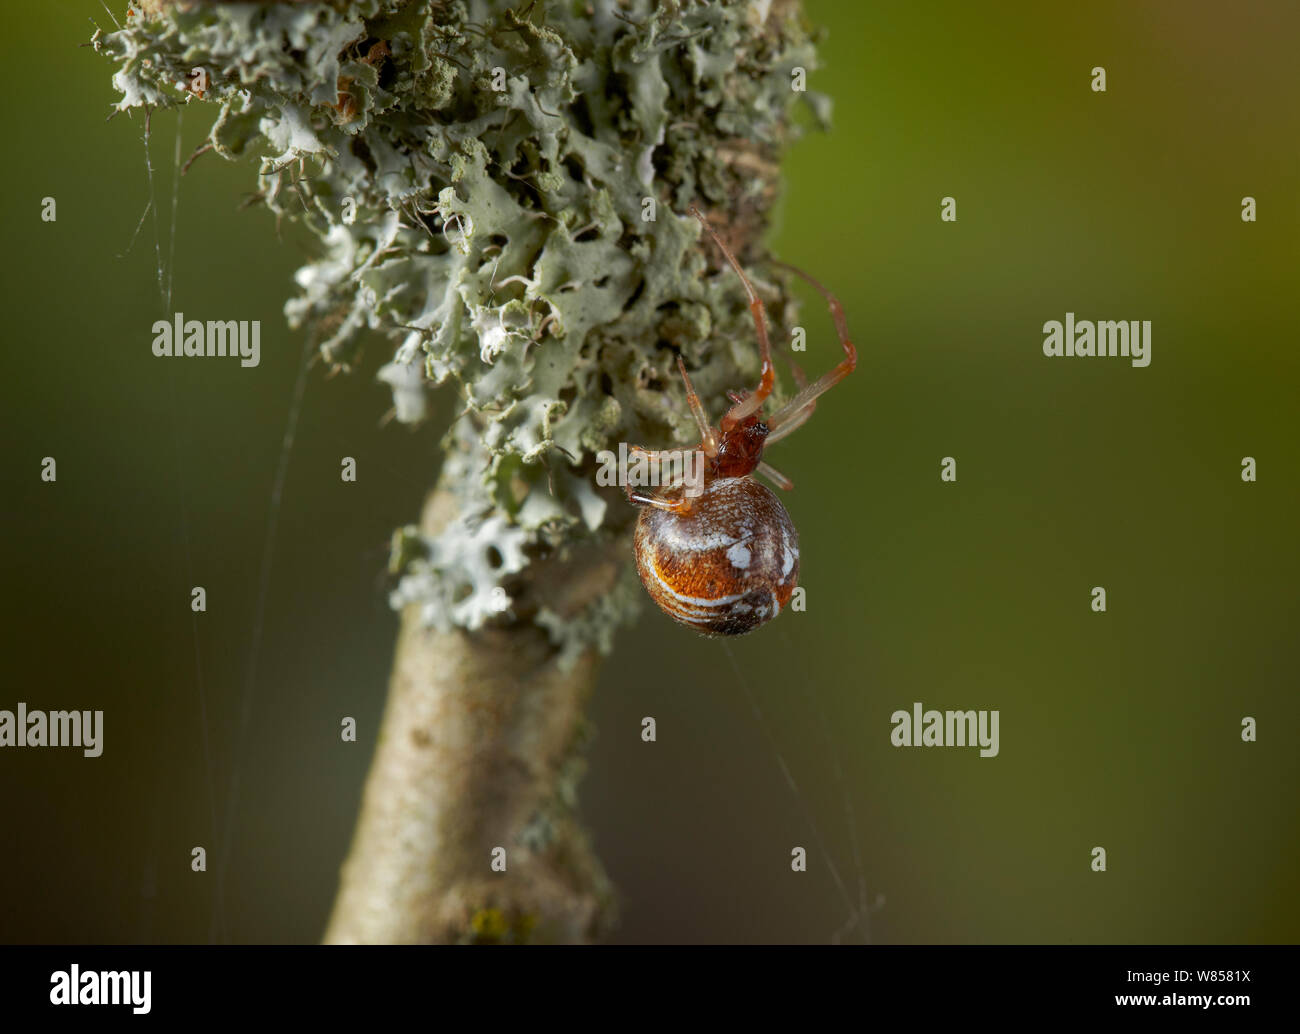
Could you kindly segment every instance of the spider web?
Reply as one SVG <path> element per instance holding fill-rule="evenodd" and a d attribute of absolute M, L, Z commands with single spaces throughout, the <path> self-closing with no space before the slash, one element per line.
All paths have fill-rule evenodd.
<path fill-rule="evenodd" d="M 210 712 L 205 683 L 198 613 L 191 609 L 195 694 L 210 828 L 208 843 L 216 847 L 209 931 L 210 943 L 229 942 L 230 932 L 225 904 L 226 883 L 237 827 L 247 735 L 257 695 L 260 657 L 279 521 L 287 472 L 295 441 L 313 348 L 309 337 L 305 339 L 288 411 L 269 500 L 250 634 L 248 662 L 240 699 L 222 822 L 218 823 L 216 779 L 212 753 Z M 167 256 L 164 261 L 156 184 L 151 152 L 152 109 L 146 111 L 143 138 L 148 200 L 123 256 L 130 251 L 146 220 L 152 215 L 157 286 L 163 311 L 170 314 L 174 282 L 183 132 L 183 108 L 178 108 L 173 153 Z M 172 435 L 184 584 L 195 584 L 187 471 L 181 443 L 186 427 L 179 398 L 179 369 L 171 368 L 169 400 L 173 429 Z M 151 846 L 143 881 L 146 897 L 150 896 L 156 867 Z"/>
<path fill-rule="evenodd" d="M 858 836 L 856 814 L 845 778 L 840 754 L 814 677 L 796 680 L 805 686 L 827 748 L 843 809 L 853 868 L 853 884 L 849 885 L 842 874 L 806 796 L 799 786 L 755 693 L 730 644 L 724 640 L 721 645 L 728 658 L 745 701 L 752 714 L 781 773 L 782 778 L 799 808 L 846 912 L 845 920 L 827 935 L 830 943 L 839 944 L 856 932 L 861 943 L 870 943 L 870 915 L 883 906 L 884 900 L 879 894 L 873 902 L 868 901 L 867 885 Z M 795 651 L 788 630 L 778 625 L 785 647 L 784 654 L 791 657 Z"/>

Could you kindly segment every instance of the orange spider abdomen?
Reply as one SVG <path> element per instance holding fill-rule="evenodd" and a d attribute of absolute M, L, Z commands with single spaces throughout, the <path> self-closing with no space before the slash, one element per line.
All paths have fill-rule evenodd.
<path fill-rule="evenodd" d="M 799 568 L 798 534 L 787 512 L 773 492 L 749 477 L 711 479 L 685 512 L 678 513 L 651 506 L 642 508 L 635 530 L 635 554 L 639 576 L 648 593 L 668 616 L 708 636 L 741 635 L 774 618 L 789 601 L 797 583 Z"/>

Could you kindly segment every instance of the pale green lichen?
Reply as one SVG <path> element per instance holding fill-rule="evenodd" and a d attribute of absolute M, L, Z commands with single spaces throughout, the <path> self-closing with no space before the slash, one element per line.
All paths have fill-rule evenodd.
<path fill-rule="evenodd" d="M 605 654 L 612 650 L 615 630 L 620 626 L 631 622 L 638 613 L 642 592 L 633 567 L 629 565 L 612 591 L 598 597 L 577 615 L 562 615 L 544 605 L 534 618 L 535 622 L 546 630 L 551 640 L 560 650 L 558 661 L 561 668 L 569 668 L 576 662 L 584 649 L 593 645 Z"/>
<path fill-rule="evenodd" d="M 446 443 L 449 480 L 461 497 L 461 514 L 436 538 L 406 528 L 395 537 L 396 605 L 416 602 L 430 623 L 474 628 L 511 610 L 508 586 L 540 553 L 560 543 L 608 533 L 610 505 L 593 487 L 592 453 L 622 441 L 666 444 L 690 440 L 693 429 L 674 370 L 675 354 L 684 355 L 705 398 L 716 401 L 755 374 L 753 334 L 738 282 L 703 247 L 685 207 L 694 201 L 727 213 L 766 210 L 765 181 L 749 171 L 754 159 L 773 159 L 788 135 L 789 106 L 811 96 L 792 90 L 792 69 L 815 63 L 810 37 L 790 5 L 754 0 L 727 2 L 637 0 L 506 4 L 489 0 L 336 0 L 332 3 L 180 5 L 147 15 L 137 8 L 121 31 L 95 34 L 95 47 L 118 63 L 119 107 L 209 102 L 218 106 L 210 145 L 223 156 L 260 155 L 259 197 L 277 216 L 302 222 L 321 239 L 320 257 L 297 272 L 298 295 L 285 306 L 290 323 L 315 327 L 327 361 L 348 368 L 365 336 L 382 335 L 395 349 L 377 376 L 391 389 L 397 420 L 414 424 L 427 414 L 429 388 L 453 381 L 463 401 Z M 633 594 L 620 592 L 567 619 L 543 607 L 536 617 L 567 656 L 591 644 L 609 648 L 614 627 L 633 611 Z M 205 72 L 201 99 L 193 90 L 196 67 Z M 656 201 L 655 219 L 645 220 L 646 198 Z"/>

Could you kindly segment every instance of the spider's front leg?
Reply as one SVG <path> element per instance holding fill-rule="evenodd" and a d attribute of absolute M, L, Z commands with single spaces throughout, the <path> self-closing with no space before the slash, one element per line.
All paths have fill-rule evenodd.
<path fill-rule="evenodd" d="M 794 487 L 793 482 L 778 470 L 765 461 L 760 461 L 755 471 L 761 474 L 770 480 L 778 487 L 785 491 L 791 491 Z"/>
<path fill-rule="evenodd" d="M 639 506 L 649 506 L 669 512 L 681 514 L 689 511 L 691 500 L 690 496 L 684 492 L 680 497 L 669 497 L 642 490 L 629 484 L 625 476 L 623 487 L 629 502 Z M 661 464 L 665 462 L 663 458 L 668 457 L 670 461 L 678 458 L 681 454 L 670 450 L 652 450 L 633 444 L 628 451 L 646 457 L 647 463 Z"/>
<path fill-rule="evenodd" d="M 630 502 L 639 506 L 649 506 L 676 514 L 683 514 L 690 511 L 690 499 L 685 496 L 678 498 L 667 498 L 649 493 L 626 488 L 626 493 Z"/>
<path fill-rule="evenodd" d="M 795 379 L 803 381 L 797 394 L 781 410 L 769 417 L 767 422 L 771 432 L 766 442 L 770 444 L 786 436 L 806 421 L 815 409 L 817 399 L 828 390 L 856 369 L 857 351 L 850 338 L 842 306 L 837 297 L 818 281 L 797 267 L 781 262 L 773 262 L 776 266 L 789 270 L 805 280 L 819 292 L 827 302 L 838 337 L 845 354 L 840 363 L 812 384 L 807 384 L 800 370 Z"/>
<path fill-rule="evenodd" d="M 775 384 L 775 368 L 772 362 L 770 344 L 766 326 L 765 309 L 753 285 L 733 254 L 697 207 L 692 204 L 688 209 L 699 221 L 741 280 L 746 292 L 759 346 L 761 370 L 759 385 L 731 408 L 722 419 L 720 428 L 723 434 L 740 425 L 746 418 L 759 411 L 765 399 L 771 394 Z"/>

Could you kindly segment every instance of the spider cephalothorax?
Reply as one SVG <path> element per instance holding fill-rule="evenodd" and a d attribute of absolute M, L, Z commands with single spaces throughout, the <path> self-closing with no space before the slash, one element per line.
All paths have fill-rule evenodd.
<path fill-rule="evenodd" d="M 854 370 L 857 360 L 839 301 L 815 280 L 791 266 L 827 299 L 845 356 L 837 366 L 810 385 L 793 359 L 790 366 L 799 390 L 787 404 L 764 420 L 760 409 L 774 388 L 775 377 L 763 306 L 747 276 L 704 217 L 693 205 L 691 209 L 745 284 L 760 346 L 761 381 L 752 393 L 731 394 L 732 405 L 716 428 L 710 425 L 681 358 L 677 361 L 686 389 L 688 403 L 701 434 L 699 448 L 705 455 L 703 490 L 694 495 L 684 491 L 659 495 L 628 489 L 629 500 L 643 508 L 637 522 L 634 543 L 639 577 L 652 598 L 670 617 L 707 635 L 742 635 L 776 616 L 793 594 L 799 575 L 798 535 L 778 496 L 752 478 L 759 472 L 787 491 L 793 484 L 761 458 L 765 446 L 791 433 L 811 416 L 819 396 Z"/>

